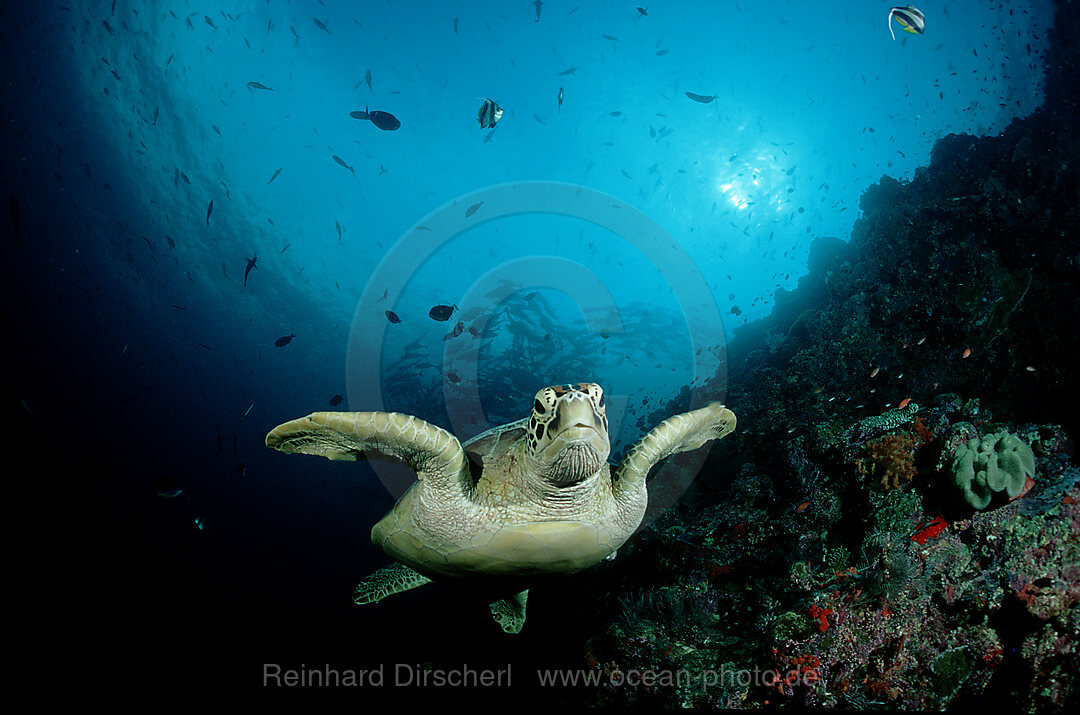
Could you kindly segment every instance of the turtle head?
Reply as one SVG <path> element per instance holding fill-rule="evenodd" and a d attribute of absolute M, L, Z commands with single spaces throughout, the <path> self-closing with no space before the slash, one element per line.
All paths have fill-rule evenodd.
<path fill-rule="evenodd" d="M 541 389 L 535 396 L 532 414 L 529 420 L 526 450 L 532 468 L 556 486 L 569 486 L 591 476 L 605 464 L 610 452 L 610 443 L 603 390 L 599 385 L 591 383 L 579 383 L 574 385 L 557 385 Z"/>

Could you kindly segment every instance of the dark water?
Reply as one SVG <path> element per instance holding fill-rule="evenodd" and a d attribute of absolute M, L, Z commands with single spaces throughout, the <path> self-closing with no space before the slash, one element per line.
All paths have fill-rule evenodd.
<path fill-rule="evenodd" d="M 516 663 L 514 686 L 536 692 L 535 666 L 580 664 L 589 608 L 573 599 L 590 574 L 534 592 L 525 632 L 513 639 L 497 631 L 483 605 L 435 586 L 361 609 L 348 602 L 353 584 L 386 561 L 367 538 L 372 523 L 391 506 L 403 482 L 385 485 L 367 466 L 280 455 L 262 445 L 268 429 L 344 398 L 338 409 L 398 409 L 453 428 L 461 438 L 526 415 L 535 390 L 553 382 L 598 381 L 609 391 L 616 452 L 641 436 L 658 406 L 689 385 L 693 402 L 724 398 L 726 334 L 771 310 L 773 293 L 798 281 L 814 237 L 848 235 L 864 188 L 884 174 L 909 178 L 946 132 L 993 133 L 1039 106 L 1049 4 L 927 8 L 927 34 L 889 37 L 883 9 L 845 1 L 807 23 L 805 4 L 687 2 L 641 12 L 619 4 L 240 2 L 210 5 L 122 1 L 4 4 L 3 136 L 4 398 L 15 470 L 10 503 L 28 600 L 47 607 L 37 622 L 49 663 L 83 685 L 128 692 L 148 685 L 188 692 L 218 686 L 258 694 L 264 663 L 364 668 L 465 662 L 497 669 Z M 479 128 L 475 113 L 486 96 L 505 109 L 496 131 Z M 387 132 L 348 113 L 368 109 L 392 112 L 402 127 Z M 446 323 L 427 316 L 434 305 L 455 306 Z"/>

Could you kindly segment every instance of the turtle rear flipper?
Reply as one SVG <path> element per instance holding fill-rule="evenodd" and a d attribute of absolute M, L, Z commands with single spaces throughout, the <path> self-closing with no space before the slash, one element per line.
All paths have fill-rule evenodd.
<path fill-rule="evenodd" d="M 526 613 L 526 604 L 528 593 L 528 588 L 514 595 L 505 599 L 494 601 L 489 604 L 492 616 L 504 631 L 511 634 L 519 633 L 525 621 Z"/>
<path fill-rule="evenodd" d="M 400 563 L 393 563 L 374 572 L 367 577 L 356 586 L 353 596 L 353 602 L 359 605 L 377 602 L 388 596 L 415 588 L 431 582 L 429 578 Z"/>
<path fill-rule="evenodd" d="M 615 470 L 615 494 L 635 493 L 644 488 L 646 478 L 652 467 L 665 458 L 674 454 L 699 448 L 710 440 L 722 438 L 733 431 L 736 425 L 736 418 L 733 412 L 718 402 L 712 402 L 702 408 L 670 417 L 662 422 L 629 449 L 621 463 Z"/>

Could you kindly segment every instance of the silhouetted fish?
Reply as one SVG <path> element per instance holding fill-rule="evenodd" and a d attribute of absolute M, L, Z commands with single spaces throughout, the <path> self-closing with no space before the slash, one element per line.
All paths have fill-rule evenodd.
<path fill-rule="evenodd" d="M 449 320 L 457 306 L 455 305 L 436 305 L 429 310 L 429 317 L 437 321 L 443 322 Z"/>
<path fill-rule="evenodd" d="M 332 155 L 333 160 L 338 164 L 343 167 L 349 170 L 350 172 L 355 173 L 354 168 L 346 163 L 342 158 L 336 155 Z"/>
<path fill-rule="evenodd" d="M 253 256 L 251 259 L 247 259 L 247 265 L 245 270 L 244 279 L 244 286 L 246 287 L 247 282 L 249 273 L 252 269 L 257 267 L 256 263 L 257 259 L 257 254 L 253 254 Z"/>
<path fill-rule="evenodd" d="M 397 129 L 401 126 L 401 122 L 393 115 L 387 112 L 378 110 L 368 111 L 366 108 L 365 111 L 354 111 L 350 112 L 350 116 L 356 119 L 365 120 L 369 120 L 377 127 L 385 131 L 392 131 Z"/>
<path fill-rule="evenodd" d="M 275 180 L 281 172 L 283 168 L 278 168 L 274 173 L 270 179 L 266 183 L 268 184 Z"/>
<path fill-rule="evenodd" d="M 289 334 L 291 335 L 280 337 L 275 342 L 275 346 L 279 347 L 283 347 L 289 344 L 295 336 L 295 334 Z"/>
<path fill-rule="evenodd" d="M 476 213 L 482 205 L 483 203 L 482 201 L 468 207 L 465 213 L 465 217 L 470 217 Z"/>
<path fill-rule="evenodd" d="M 702 103 L 710 103 L 718 98 L 715 95 L 711 96 L 702 95 L 690 92 L 685 92 L 686 96 L 694 101 Z"/>
<path fill-rule="evenodd" d="M 386 310 L 385 315 L 388 321 L 393 324 L 397 324 L 401 322 L 401 320 L 397 314 L 390 310 Z"/>
<path fill-rule="evenodd" d="M 269 91 L 273 91 L 273 88 L 264 85 L 258 82 L 251 81 L 246 84 L 250 88 Z"/>
<path fill-rule="evenodd" d="M 325 24 L 318 19 L 313 17 L 313 21 L 316 26 L 320 29 L 324 31 L 328 34 L 332 34 Z"/>
<path fill-rule="evenodd" d="M 330 406 L 336 406 L 341 403 L 343 399 L 341 395 L 334 395 L 329 402 Z"/>
<path fill-rule="evenodd" d="M 213 210 L 213 200 L 211 200 L 208 206 L 206 216 L 206 223 L 209 227 L 209 220 Z"/>

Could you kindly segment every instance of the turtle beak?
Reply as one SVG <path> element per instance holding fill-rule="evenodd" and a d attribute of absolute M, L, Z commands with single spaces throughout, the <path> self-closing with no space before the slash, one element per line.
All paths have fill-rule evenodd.
<path fill-rule="evenodd" d="M 606 427 L 588 399 L 561 402 L 555 417 L 547 426 L 548 443 L 542 451 L 541 459 L 549 464 L 548 476 L 555 484 L 564 485 L 575 483 L 592 475 L 604 464 L 610 452 L 610 443 Z"/>

